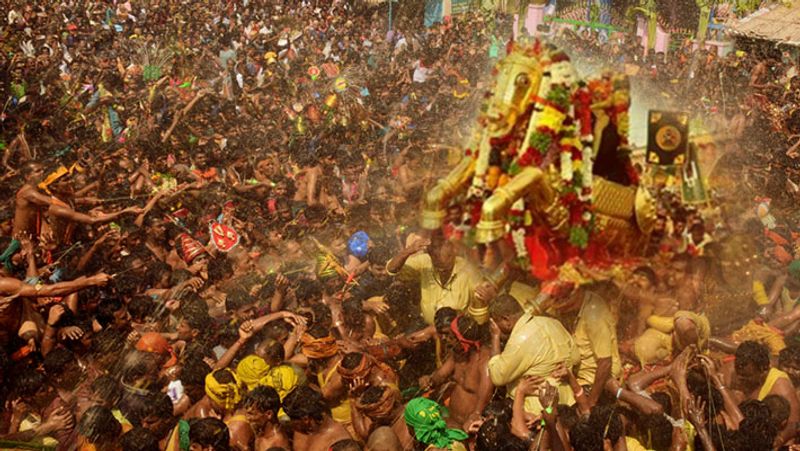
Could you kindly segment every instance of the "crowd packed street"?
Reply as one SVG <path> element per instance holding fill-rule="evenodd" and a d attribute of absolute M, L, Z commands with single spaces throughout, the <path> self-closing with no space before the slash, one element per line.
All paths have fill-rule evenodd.
<path fill-rule="evenodd" d="M 0 356 L 0 450 L 180 451 L 620 450 L 789 450 L 800 446 L 800 108 L 800 60 L 794 51 L 741 38 L 725 57 L 683 42 L 666 54 L 646 50 L 632 33 L 558 29 L 549 37 L 511 36 L 512 16 L 469 11 L 429 27 L 400 7 L 389 17 L 386 2 L 257 0 L 78 0 L 42 1 L 3 0 L 0 14 L 0 156 Z M 592 160 L 600 168 L 603 130 L 590 135 L 603 118 L 620 134 L 616 176 L 594 172 L 653 197 L 652 226 L 639 244 L 598 257 L 602 192 L 591 194 Z M 507 205 L 526 235 L 521 251 L 510 219 L 490 241 L 481 235 L 497 194 L 511 198 L 518 174 L 554 172 L 558 181 L 579 179 L 580 163 L 590 168 L 560 199 L 570 209 L 568 241 L 535 226 L 537 211 Z M 713 145 L 694 146 L 685 168 L 663 168 L 635 156 L 627 141 L 628 107 L 639 102 L 685 113 Z M 545 61 L 537 84 L 571 61 L 582 73 L 570 84 L 503 100 L 529 107 L 494 114 L 504 81 L 517 93 L 533 88 L 527 71 L 507 81 L 508 72 L 527 65 L 520 55 Z M 512 119 L 535 117 L 547 110 L 582 136 L 558 141 L 535 127 L 530 143 L 548 143 L 534 162 L 518 165 L 526 153 L 508 144 L 521 136 Z M 463 162 L 486 169 L 486 191 L 444 196 L 467 182 L 448 178 Z M 481 155 L 474 133 L 505 121 L 512 125 L 504 136 L 483 139 L 492 156 Z M 701 187 L 690 194 L 687 179 Z"/>

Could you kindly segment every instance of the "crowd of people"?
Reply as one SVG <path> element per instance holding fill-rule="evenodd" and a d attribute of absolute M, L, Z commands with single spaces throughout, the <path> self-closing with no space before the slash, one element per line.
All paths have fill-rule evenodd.
<path fill-rule="evenodd" d="M 659 220 L 642 257 L 609 271 L 571 262 L 584 284 L 544 283 L 523 273 L 498 285 L 485 278 L 458 233 L 421 230 L 417 225 L 420 199 L 446 166 L 437 149 L 463 144 L 492 75 L 491 64 L 503 55 L 510 18 L 466 15 L 428 29 L 417 18 L 395 17 L 390 29 L 385 8 L 364 2 L 295 2 L 264 0 L 213 2 L 68 0 L 44 4 L 10 0 L 0 31 L 0 149 L 3 153 L 0 188 L 8 200 L 0 210 L 0 449 L 117 450 L 422 450 L 779 449 L 795 445 L 800 408 L 795 388 L 800 381 L 800 307 L 800 246 L 796 246 L 797 146 L 793 112 L 800 100 L 795 65 L 752 48 L 721 58 L 685 47 L 668 56 L 645 54 L 634 42 L 597 44 L 591 34 L 557 37 L 574 59 L 639 69 L 631 77 L 685 103 L 688 111 L 724 121 L 729 145 L 719 164 L 738 185 L 730 192 L 712 185 L 716 209 L 684 205 L 672 185 L 656 185 Z"/>

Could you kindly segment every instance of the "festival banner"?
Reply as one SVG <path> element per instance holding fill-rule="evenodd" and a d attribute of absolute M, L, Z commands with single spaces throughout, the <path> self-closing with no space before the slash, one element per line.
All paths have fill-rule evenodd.
<path fill-rule="evenodd" d="M 689 138 L 689 114 L 682 112 L 671 112 L 651 110 L 648 115 L 648 138 L 646 156 L 646 163 L 657 165 L 683 165 L 686 160 Z"/>

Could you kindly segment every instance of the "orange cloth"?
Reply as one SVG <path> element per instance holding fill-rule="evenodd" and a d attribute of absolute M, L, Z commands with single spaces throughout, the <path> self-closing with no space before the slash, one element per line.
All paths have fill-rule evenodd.
<path fill-rule="evenodd" d="M 302 353 L 307 357 L 313 359 L 319 359 L 331 357 L 338 353 L 338 346 L 334 337 L 330 335 L 320 338 L 316 338 L 305 332 L 301 339 L 302 347 Z"/>

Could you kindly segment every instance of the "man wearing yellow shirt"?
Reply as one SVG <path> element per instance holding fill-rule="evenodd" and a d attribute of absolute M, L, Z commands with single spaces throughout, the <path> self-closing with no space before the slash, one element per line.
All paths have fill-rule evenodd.
<path fill-rule="evenodd" d="M 769 395 L 777 395 L 789 401 L 790 410 L 789 419 L 785 427 L 779 433 L 774 444 L 774 448 L 779 448 L 795 436 L 796 426 L 800 416 L 800 402 L 790 377 L 785 373 L 771 366 L 769 349 L 764 345 L 753 341 L 745 341 L 736 348 L 734 365 L 735 373 L 733 380 L 733 387 L 737 390 L 747 399 L 753 399 L 761 401 Z"/>
<path fill-rule="evenodd" d="M 580 354 L 571 335 L 557 319 L 525 313 L 516 300 L 508 295 L 501 295 L 491 304 L 490 313 L 492 320 L 492 357 L 488 364 L 490 378 L 495 386 L 507 386 L 507 393 L 513 398 L 517 384 L 524 376 L 536 376 L 548 378 L 550 384 L 559 387 L 559 403 L 570 405 L 574 403 L 574 396 L 569 385 L 549 377 L 562 363 L 569 369 L 580 361 Z M 537 397 L 530 396 L 525 399 L 525 410 L 534 414 L 540 414 L 542 407 Z M 500 333 L 508 335 L 508 339 L 501 352 Z"/>
<path fill-rule="evenodd" d="M 611 307 L 602 295 L 612 293 L 612 287 L 605 283 L 597 283 L 589 287 L 579 290 L 576 296 L 579 308 L 577 324 L 574 333 L 574 339 L 580 353 L 580 362 L 577 368 L 576 376 L 579 384 L 591 387 L 589 394 L 589 402 L 592 406 L 597 403 L 607 381 L 611 378 L 618 378 L 621 372 L 621 364 L 616 333 L 617 319 Z"/>
<path fill-rule="evenodd" d="M 452 243 L 437 236 L 432 241 L 421 239 L 414 242 L 387 263 L 387 273 L 406 281 L 416 280 L 420 282 L 421 293 L 420 308 L 422 317 L 428 325 L 433 325 L 435 312 L 442 307 L 449 307 L 460 312 L 466 311 L 470 304 L 474 295 L 476 286 L 483 280 L 477 269 L 464 259 L 456 255 L 456 250 Z"/>

